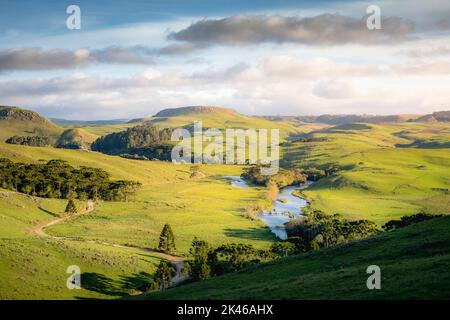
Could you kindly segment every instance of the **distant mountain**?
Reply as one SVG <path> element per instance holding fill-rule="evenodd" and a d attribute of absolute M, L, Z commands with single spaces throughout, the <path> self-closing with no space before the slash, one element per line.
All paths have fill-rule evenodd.
<path fill-rule="evenodd" d="M 94 120 L 90 121 L 76 120 L 69 120 L 57 118 L 50 118 L 51 121 L 61 126 L 66 127 L 75 127 L 92 126 L 113 125 L 119 124 L 126 123 L 130 120 L 128 119 L 123 119 L 101 120 Z"/>
<path fill-rule="evenodd" d="M 56 141 L 57 137 L 62 133 L 63 129 L 44 117 L 35 112 L 17 107 L 5 106 L 0 106 L 0 138 L 1 142 L 13 136 L 30 137 L 34 136 L 49 137 L 50 141 Z"/>
<path fill-rule="evenodd" d="M 418 122 L 450 122 L 450 111 L 441 111 L 439 112 L 435 112 L 431 114 L 423 116 L 413 120 L 411 121 Z"/>
<path fill-rule="evenodd" d="M 332 125 L 339 125 L 348 124 L 356 122 L 379 123 L 397 123 L 411 121 L 421 116 L 419 115 L 411 115 L 407 114 L 401 115 L 389 115 L 385 116 L 367 115 L 331 115 L 325 114 L 327 115 L 311 116 L 263 116 L 263 118 L 273 121 L 289 121 L 293 122 L 316 123 L 322 123 Z"/>

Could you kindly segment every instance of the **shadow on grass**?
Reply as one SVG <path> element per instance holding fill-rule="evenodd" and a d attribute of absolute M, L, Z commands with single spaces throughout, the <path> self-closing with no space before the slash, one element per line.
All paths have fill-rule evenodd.
<path fill-rule="evenodd" d="M 52 212 L 41 207 L 38 207 L 38 209 L 54 217 L 59 217 L 59 215 Z"/>
<path fill-rule="evenodd" d="M 229 229 L 225 229 L 225 235 L 230 237 L 234 237 L 252 240 L 262 240 L 264 241 L 273 240 L 274 235 L 272 234 L 268 228 L 257 228 L 243 229 L 239 229 L 227 228 Z"/>
<path fill-rule="evenodd" d="M 120 284 L 122 288 L 129 290 L 139 288 L 146 284 L 148 284 L 152 278 L 152 275 L 148 273 L 144 272 L 140 272 L 130 276 L 120 276 Z"/>
<path fill-rule="evenodd" d="M 146 272 L 142 272 L 136 273 L 130 276 L 120 276 L 119 280 L 117 281 L 107 277 L 102 274 L 94 272 L 86 272 L 81 274 L 81 285 L 83 289 L 110 296 L 115 298 L 128 296 L 130 291 L 134 289 L 138 289 L 149 283 L 152 277 L 152 275 Z M 98 300 L 99 298 L 78 297 L 75 299 L 82 300 Z"/>
<path fill-rule="evenodd" d="M 152 275 L 148 273 L 144 272 L 137 273 L 130 276 L 120 276 L 120 280 L 116 281 L 101 274 L 93 272 L 88 273 L 81 273 L 81 285 L 83 289 L 94 292 L 115 297 L 122 297 L 127 296 L 131 290 L 139 288 L 150 282 Z M 79 296 L 75 299 L 84 300 L 89 300 L 93 299 L 96 300 L 99 298 L 95 298 L 81 297 Z"/>
<path fill-rule="evenodd" d="M 103 275 L 95 272 L 88 273 L 81 273 L 81 284 L 82 288 L 91 291 L 107 295 L 116 296 L 123 295 L 127 293 L 118 289 L 116 285 L 114 280 Z"/>

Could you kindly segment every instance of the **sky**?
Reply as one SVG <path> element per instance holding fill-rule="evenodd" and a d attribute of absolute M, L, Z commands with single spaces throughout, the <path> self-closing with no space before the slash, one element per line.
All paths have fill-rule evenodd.
<path fill-rule="evenodd" d="M 0 104 L 21 106 L 41 113 L 49 117 L 81 120 L 126 119 L 150 116 L 165 108 L 200 105 L 229 107 L 248 115 L 390 114 L 423 114 L 450 109 L 450 0 L 321 1 L 277 0 L 198 0 L 130 1 L 0 0 Z M 73 4 L 80 8 L 80 29 L 69 29 L 65 23 L 72 14 L 65 11 Z M 371 6 L 379 7 L 381 28 L 372 30 L 367 27 L 367 20 L 373 21 L 373 11 L 366 11 Z"/>

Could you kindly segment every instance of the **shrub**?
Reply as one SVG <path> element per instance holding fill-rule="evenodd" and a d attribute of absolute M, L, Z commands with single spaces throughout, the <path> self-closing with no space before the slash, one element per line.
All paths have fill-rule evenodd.
<path fill-rule="evenodd" d="M 398 220 L 391 220 L 382 226 L 382 228 L 386 231 L 394 230 L 400 228 L 402 228 L 408 226 L 412 224 L 418 223 L 429 220 L 439 217 L 442 217 L 442 215 L 435 215 L 424 213 L 419 213 L 409 216 L 403 216 Z"/>

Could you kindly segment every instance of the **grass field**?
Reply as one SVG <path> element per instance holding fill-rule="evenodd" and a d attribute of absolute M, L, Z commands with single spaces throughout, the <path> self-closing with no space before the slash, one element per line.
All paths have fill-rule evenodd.
<path fill-rule="evenodd" d="M 0 155 L 16 161 L 35 162 L 42 160 L 63 159 L 75 166 L 89 166 L 101 168 L 109 172 L 113 179 L 130 179 L 139 181 L 144 185 L 132 202 L 101 202 L 94 212 L 46 229 L 49 234 L 73 237 L 83 240 L 100 240 L 110 243 L 156 248 L 160 232 L 164 223 L 169 222 L 174 230 L 179 254 L 186 254 L 194 236 L 200 236 L 215 244 L 226 242 L 240 242 L 251 243 L 260 248 L 269 246 L 275 238 L 261 222 L 246 219 L 241 215 L 247 205 L 264 197 L 265 189 L 241 190 L 230 186 L 224 175 L 240 175 L 242 167 L 236 166 L 205 165 L 200 168 L 207 176 L 202 179 L 190 179 L 189 165 L 179 165 L 157 161 L 143 161 L 131 160 L 85 151 L 0 144 Z M 2 223 L 0 230 L 2 241 L 0 248 L 1 262 L 0 299 L 31 298 L 59 299 L 82 298 L 109 298 L 122 296 L 149 279 L 159 260 L 146 253 L 78 241 L 59 241 L 39 238 L 28 231 L 36 224 L 52 220 L 56 214 L 63 212 L 67 200 L 41 199 L 6 191 L 1 193 L 0 208 Z M 82 290 L 68 290 L 65 285 L 67 265 L 78 264 L 83 272 L 82 279 L 88 279 Z"/>
<path fill-rule="evenodd" d="M 60 241 L 45 237 L 40 237 L 32 233 L 33 228 L 39 224 L 51 221 L 59 214 L 63 213 L 67 200 L 62 200 L 37 198 L 7 191 L 0 191 L 0 232 L 1 236 L 0 249 L 0 299 L 59 299 L 88 298 L 114 298 L 128 294 L 131 290 L 146 282 L 157 267 L 159 259 L 147 253 L 95 244 L 72 241 Z M 82 290 L 69 290 L 66 286 L 66 281 L 69 275 L 66 271 L 69 265 L 78 265 L 82 271 Z"/>
<path fill-rule="evenodd" d="M 170 223 L 175 234 L 178 255 L 186 256 L 193 237 L 197 236 L 215 246 L 229 242 L 251 243 L 257 248 L 266 248 L 277 239 L 261 221 L 243 218 L 245 207 L 265 199 L 266 189 L 259 187 L 244 189 L 231 187 L 225 176 L 241 174 L 243 166 L 202 165 L 200 169 L 205 175 L 192 179 L 189 165 L 178 165 L 168 162 L 131 160 L 94 152 L 4 144 L 3 139 L 15 134 L 44 131 L 46 122 L 42 119 L 33 124 L 15 119 L 0 127 L 0 157 L 30 163 L 61 159 L 76 167 L 83 166 L 102 168 L 114 179 L 138 180 L 143 186 L 129 202 L 99 202 L 94 211 L 48 228 L 46 232 L 51 235 L 69 237 L 74 240 L 58 240 L 48 237 L 39 237 L 31 232 L 34 226 L 51 221 L 64 210 L 67 200 L 42 199 L 2 190 L 0 194 L 0 275 L 0 299 L 34 298 L 57 299 L 123 297 L 149 279 L 160 259 L 146 252 L 103 245 L 92 241 L 152 248 L 156 247 L 161 229 L 165 223 Z M 354 124 L 328 128 L 318 124 L 305 125 L 279 122 L 233 114 L 219 120 L 210 114 L 202 114 L 205 127 L 278 128 L 285 124 L 283 134 L 292 133 L 300 136 L 316 129 L 309 137 L 318 138 L 313 142 L 293 142 L 283 147 L 281 164 L 286 167 L 324 167 L 334 163 L 341 168 L 337 175 L 322 179 L 303 192 L 312 202 L 311 208 L 341 214 L 348 218 L 373 220 L 380 226 L 388 220 L 416 212 L 445 213 L 450 212 L 450 152 L 445 146 L 450 139 L 448 123 Z M 431 277 L 431 273 L 438 274 L 448 267 L 448 219 L 440 219 L 408 230 L 383 235 L 350 245 L 292 258 L 239 274 L 222 277 L 203 283 L 188 285 L 151 297 L 198 298 L 208 294 L 218 298 L 267 298 L 388 297 L 364 290 L 365 264 L 379 259 L 386 267 L 388 279 L 397 279 L 385 294 L 398 290 L 398 297 L 422 297 L 431 284 L 437 286 L 436 294 L 442 294 L 444 288 Z M 73 264 L 81 266 L 85 281 L 82 290 L 67 290 L 66 285 L 66 268 Z M 167 126 L 192 124 L 192 116 L 148 119 Z M 130 124 L 84 127 L 88 131 L 99 135 L 124 129 Z M 411 278 L 397 278 L 394 273 L 402 270 L 412 273 Z M 418 289 L 420 273 L 428 269 L 433 271 L 424 275 L 423 289 Z M 63 129 L 52 125 L 49 132 L 56 137 Z M 341 285 L 346 278 L 351 284 L 348 288 Z M 336 283 L 336 288 L 328 290 L 327 285 Z"/>
<path fill-rule="evenodd" d="M 448 299 L 450 295 L 450 251 L 450 217 L 445 217 L 421 223 L 393 232 L 385 233 L 365 239 L 311 253 L 292 256 L 261 266 L 239 272 L 218 277 L 201 282 L 188 284 L 161 292 L 137 297 L 141 299 L 290 299 Z M 369 276 L 365 271 L 369 265 L 378 265 L 381 270 L 381 290 L 367 290 L 366 281 Z"/>
<path fill-rule="evenodd" d="M 194 236 L 198 236 L 214 245 L 230 242 L 250 243 L 259 248 L 267 248 L 275 238 L 260 220 L 253 221 L 243 217 L 243 212 L 247 206 L 264 198 L 265 192 L 263 188 L 249 189 L 240 189 L 230 186 L 229 181 L 222 176 L 229 174 L 240 175 L 238 171 L 229 166 L 224 172 L 215 167 L 214 174 L 206 178 L 162 184 L 157 187 L 147 186 L 138 192 L 134 201 L 126 203 L 114 202 L 102 202 L 94 213 L 83 216 L 75 220 L 48 229 L 51 234 L 60 236 L 75 235 L 83 239 L 100 240 L 121 244 L 153 248 L 157 247 L 160 232 L 165 223 L 170 223 L 175 235 L 178 253 L 186 255 Z"/>
<path fill-rule="evenodd" d="M 403 215 L 415 213 L 422 211 L 433 213 L 450 213 L 450 194 L 444 190 L 450 186 L 450 153 L 448 148 L 437 148 L 429 149 L 396 147 L 397 144 L 412 142 L 399 136 L 398 132 L 409 132 L 412 136 L 421 134 L 422 140 L 427 132 L 433 140 L 433 132 L 441 132 L 440 139 L 450 141 L 450 134 L 444 135 L 448 130 L 449 124 L 438 124 L 406 123 L 380 125 L 368 124 L 358 124 L 339 126 L 322 130 L 312 134 L 313 138 L 322 138 L 326 141 L 312 142 L 296 142 L 284 147 L 282 164 L 291 167 L 323 167 L 329 164 L 337 164 L 341 169 L 338 175 L 323 179 L 304 192 L 312 202 L 312 208 L 320 209 L 328 213 L 340 213 L 349 218 L 356 219 L 366 218 L 374 221 L 380 225 L 388 220 L 397 218 Z"/>

